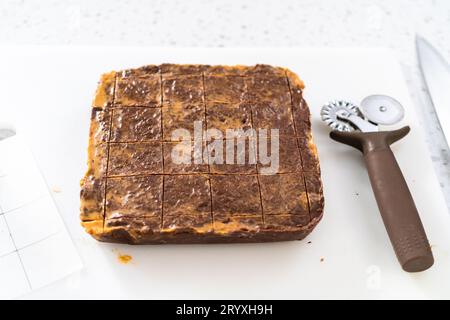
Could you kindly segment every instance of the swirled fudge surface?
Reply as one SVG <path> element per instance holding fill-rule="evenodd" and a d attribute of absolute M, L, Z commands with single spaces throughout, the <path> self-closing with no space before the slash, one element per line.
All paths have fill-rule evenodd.
<path fill-rule="evenodd" d="M 312 139 L 309 109 L 302 96 L 304 85 L 297 75 L 287 69 L 265 65 L 248 66 L 219 66 L 162 64 L 102 74 L 92 105 L 88 152 L 88 169 L 81 183 L 81 222 L 87 232 L 100 241 L 136 244 L 176 243 L 256 242 L 299 240 L 309 234 L 321 219 L 324 205 L 319 163 L 315 146 Z M 260 134 L 278 129 L 278 135 L 268 135 L 267 146 L 278 144 L 278 163 L 276 172 L 265 171 L 268 165 L 262 161 L 261 152 L 264 146 Z M 213 128 L 224 135 L 213 139 L 205 138 L 204 130 Z M 225 156 L 230 150 L 234 161 L 224 163 L 217 160 L 217 155 Z M 243 137 L 244 145 L 227 143 Z M 202 125 L 199 141 L 195 123 Z M 224 133 L 231 128 L 237 134 L 230 137 Z M 183 162 L 173 158 L 178 154 L 184 154 Z"/>

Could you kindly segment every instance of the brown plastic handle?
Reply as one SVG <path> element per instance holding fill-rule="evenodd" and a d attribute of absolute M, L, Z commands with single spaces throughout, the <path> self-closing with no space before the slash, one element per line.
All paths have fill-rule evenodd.
<path fill-rule="evenodd" d="M 375 132 L 345 132 L 333 131 L 329 134 L 332 139 L 354 147 L 363 152 L 364 157 L 374 194 L 387 231 L 397 257 L 403 269 L 408 272 L 417 272 L 426 270 L 433 265 L 434 260 L 429 243 L 412 196 L 397 162 L 390 148 L 391 144 L 407 135 L 410 130 L 408 126 L 398 130 Z"/>

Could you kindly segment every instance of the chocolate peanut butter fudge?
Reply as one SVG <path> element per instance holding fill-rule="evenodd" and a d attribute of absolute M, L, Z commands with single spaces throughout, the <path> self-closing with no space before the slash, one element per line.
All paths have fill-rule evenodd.
<path fill-rule="evenodd" d="M 310 233 L 322 218 L 324 203 L 318 156 L 312 139 L 309 109 L 302 95 L 304 85 L 297 75 L 286 69 L 267 65 L 245 66 L 218 66 L 162 64 L 102 74 L 92 105 L 88 152 L 88 169 L 81 183 L 81 223 L 88 233 L 100 241 L 136 244 L 181 243 L 256 242 L 300 240 Z M 263 162 L 263 153 L 278 155 L 276 171 L 267 172 L 272 163 Z M 261 133 L 268 133 L 266 146 L 261 143 Z M 270 135 L 274 128 L 279 130 L 276 135 Z"/>

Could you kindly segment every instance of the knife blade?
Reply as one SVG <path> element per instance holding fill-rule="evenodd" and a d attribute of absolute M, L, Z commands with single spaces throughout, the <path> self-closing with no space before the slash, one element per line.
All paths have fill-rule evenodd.
<path fill-rule="evenodd" d="M 420 68 L 430 96 L 442 130 L 446 138 L 447 143 L 450 147 L 450 70 L 450 66 L 441 54 L 425 39 L 417 35 L 416 38 L 416 45 Z"/>

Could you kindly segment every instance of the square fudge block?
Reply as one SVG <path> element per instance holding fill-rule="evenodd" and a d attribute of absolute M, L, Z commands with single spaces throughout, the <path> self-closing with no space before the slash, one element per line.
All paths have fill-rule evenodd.
<path fill-rule="evenodd" d="M 108 161 L 109 151 L 109 147 L 107 143 L 105 143 L 95 146 L 93 144 L 89 144 L 88 151 L 88 167 L 87 174 L 92 178 L 96 179 L 100 179 L 106 176 L 107 172 Z"/>
<path fill-rule="evenodd" d="M 160 70 L 162 74 L 163 78 L 181 76 L 201 76 L 204 69 L 205 69 L 209 66 L 205 65 L 198 65 L 194 64 L 186 65 L 172 64 L 166 63 L 160 65 Z"/>
<path fill-rule="evenodd" d="M 97 107 L 93 107 L 91 111 L 90 137 L 91 144 L 95 146 L 109 141 L 110 130 L 111 118 L 112 112 L 108 109 L 102 109 Z"/>
<path fill-rule="evenodd" d="M 119 78 L 116 85 L 114 105 L 126 107 L 129 106 L 150 107 L 161 106 L 161 84 L 159 75 L 146 78 Z"/>
<path fill-rule="evenodd" d="M 278 129 L 279 135 L 284 135 L 295 136 L 295 129 L 291 111 L 290 104 L 282 107 L 276 106 L 272 104 L 263 104 L 252 104 L 253 128 L 258 130 L 259 129 Z"/>
<path fill-rule="evenodd" d="M 298 138 L 298 143 L 300 150 L 301 154 L 303 171 L 308 172 L 320 172 L 320 166 L 318 156 L 317 149 L 311 138 L 311 137 L 308 133 L 307 136 Z"/>
<path fill-rule="evenodd" d="M 204 75 L 207 76 L 245 76 L 246 74 L 246 70 L 249 68 L 242 66 L 231 66 L 217 65 L 213 65 L 211 66 L 207 66 L 204 70 Z"/>
<path fill-rule="evenodd" d="M 308 193 L 309 204 L 310 210 L 310 214 L 312 219 L 321 217 L 323 213 L 324 203 L 323 188 L 321 180 L 320 173 L 318 172 L 306 172 L 304 173 L 306 185 L 306 189 Z"/>
<path fill-rule="evenodd" d="M 109 72 L 111 73 L 106 73 L 102 75 L 96 91 L 92 105 L 93 107 L 97 107 L 103 109 L 112 106 L 114 99 L 114 94 L 116 82 L 116 72 Z"/>
<path fill-rule="evenodd" d="M 309 216 L 309 208 L 307 192 L 306 191 L 304 178 L 301 173 L 296 173 L 294 174 L 264 175 L 259 177 L 261 189 L 262 202 L 264 213 L 265 215 L 280 214 L 295 214 Z"/>
<path fill-rule="evenodd" d="M 262 215 L 250 215 L 246 216 L 226 215 L 220 215 L 214 218 L 214 231 L 220 233 L 225 233 L 230 231 L 228 230 L 234 230 L 234 232 L 244 232 L 242 233 L 251 232 L 256 232 L 260 230 L 264 223 L 263 222 Z"/>
<path fill-rule="evenodd" d="M 221 131 L 224 138 L 226 138 L 227 130 L 231 130 L 236 133 L 235 136 L 239 136 L 244 135 L 246 131 L 252 128 L 251 117 L 251 109 L 249 105 L 241 104 L 212 103 L 211 103 L 208 103 L 206 110 L 206 121 L 208 129 L 216 129 Z"/>
<path fill-rule="evenodd" d="M 238 104 L 245 100 L 246 86 L 245 82 L 244 77 L 236 76 L 205 76 L 204 80 L 205 84 L 205 95 L 207 104 L 214 102 L 236 104 Z"/>
<path fill-rule="evenodd" d="M 288 82 L 286 76 L 279 77 L 250 77 L 246 80 L 248 95 L 248 99 L 253 103 L 257 103 L 268 104 L 275 107 L 286 107 L 291 106 L 291 97 Z"/>
<path fill-rule="evenodd" d="M 212 218 L 210 213 L 204 213 L 200 214 L 190 215 L 166 216 L 163 217 L 163 229 L 168 230 L 175 230 L 179 231 L 195 229 L 204 232 L 212 232 L 213 228 Z"/>
<path fill-rule="evenodd" d="M 267 78 L 275 77 L 276 78 L 282 78 L 286 76 L 286 69 L 279 67 L 275 67 L 270 65 L 262 64 L 258 64 L 252 67 L 246 67 L 245 74 L 248 76 Z"/>
<path fill-rule="evenodd" d="M 203 78 L 200 74 L 200 76 L 193 76 L 177 78 L 163 80 L 163 104 L 165 105 L 169 104 L 173 105 L 180 104 L 185 104 L 204 105 L 204 101 L 203 98 L 204 94 L 203 87 Z"/>
<path fill-rule="evenodd" d="M 112 230 L 113 237 L 119 236 L 120 237 L 122 236 L 129 237 L 129 234 L 124 233 L 123 227 L 124 228 L 130 228 L 133 230 L 138 230 L 139 233 L 143 234 L 147 233 L 160 232 L 161 226 L 162 216 L 132 216 L 128 215 L 119 217 L 106 218 L 104 224 L 105 230 L 108 229 L 122 228 L 118 233 L 113 231 Z"/>
<path fill-rule="evenodd" d="M 191 140 L 185 140 L 177 142 L 163 142 L 164 162 L 164 174 L 178 174 L 201 173 L 208 173 L 209 169 L 207 161 L 203 156 L 204 151 L 206 147 L 204 142 L 198 143 L 198 145 Z"/>
<path fill-rule="evenodd" d="M 305 134 L 311 130 L 310 113 L 308 106 L 302 95 L 302 89 L 297 85 L 293 84 L 291 85 L 292 105 L 292 109 L 294 121 L 297 132 L 300 137 Z"/>
<path fill-rule="evenodd" d="M 208 152 L 208 161 L 210 165 L 210 173 L 236 174 L 253 174 L 257 173 L 257 148 L 256 139 L 241 137 L 236 139 L 229 139 L 212 141 L 207 144 Z"/>
<path fill-rule="evenodd" d="M 163 172 L 162 153 L 162 142 L 141 142 L 137 143 L 110 143 L 108 172 L 108 176 L 124 176 L 131 175 L 154 174 L 159 174 Z"/>
<path fill-rule="evenodd" d="M 273 141 L 271 137 L 265 141 L 258 135 L 258 154 L 259 158 L 258 167 L 258 172 L 262 174 L 291 173 L 303 171 L 301 154 L 298 147 L 296 138 L 287 136 L 278 136 L 278 149 L 276 148 L 276 144 L 271 142 Z M 275 167 L 275 158 L 278 153 L 278 168 Z M 272 169 L 278 169 L 272 173 Z"/>
<path fill-rule="evenodd" d="M 161 216 L 162 210 L 163 176 L 157 175 L 152 175 L 150 176 L 130 177 L 108 178 L 107 182 L 106 205 L 106 219 L 115 219 L 125 217 L 152 217 Z"/>
<path fill-rule="evenodd" d="M 194 138 L 194 128 L 195 122 L 201 122 L 202 127 L 204 130 L 205 110 L 203 104 L 176 104 L 174 105 L 165 105 L 162 107 L 163 137 L 165 141 L 170 141 L 189 140 Z M 183 136 L 178 136 L 177 132 L 179 129 L 183 129 Z M 185 132 L 188 136 L 184 136 Z"/>
<path fill-rule="evenodd" d="M 162 139 L 161 108 L 147 108 L 131 107 L 129 108 L 116 108 L 113 112 L 111 134 L 111 141 L 116 142 L 133 142 L 154 140 L 158 140 Z"/>
<path fill-rule="evenodd" d="M 285 227 L 289 228 L 302 227 L 306 225 L 310 222 L 310 216 L 308 215 L 266 215 L 265 218 L 265 226 L 269 228 L 273 227 L 276 228 Z"/>
<path fill-rule="evenodd" d="M 159 75 L 160 71 L 160 69 L 158 65 L 146 65 L 138 68 L 128 69 L 123 70 L 118 73 L 118 77 L 121 78 L 134 78 L 138 77 L 143 78 L 153 77 Z"/>
<path fill-rule="evenodd" d="M 173 176 L 164 176 L 164 209 L 163 213 L 164 217 L 171 216 L 211 214 L 211 206 L 210 183 L 208 177 L 203 175 L 177 175 Z"/>
<path fill-rule="evenodd" d="M 97 179 L 91 176 L 87 176 L 83 178 L 81 185 L 80 198 L 80 217 L 81 221 L 103 220 L 104 214 L 105 190 L 105 184 L 106 178 L 99 178 Z"/>
<path fill-rule="evenodd" d="M 258 181 L 257 177 L 253 175 L 212 175 L 211 179 L 213 214 L 214 217 L 222 216 L 237 215 L 241 216 L 250 215 L 262 215 L 261 202 Z"/>

